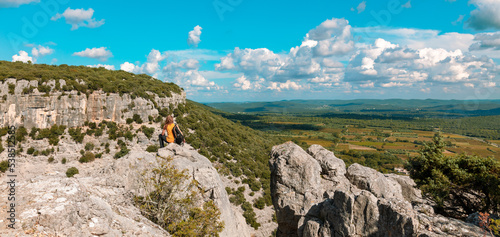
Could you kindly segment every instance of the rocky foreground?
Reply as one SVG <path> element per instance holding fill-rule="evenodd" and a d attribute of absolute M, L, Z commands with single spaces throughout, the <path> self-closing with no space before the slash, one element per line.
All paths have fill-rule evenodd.
<path fill-rule="evenodd" d="M 297 237 L 362 236 L 417 236 L 421 237 L 432 236 L 489 236 L 478 227 L 458 220 L 437 215 L 433 212 L 433 208 L 422 198 L 420 190 L 415 188 L 415 183 L 409 177 L 391 174 L 385 175 L 373 169 L 356 164 L 351 165 L 346 169 L 345 163 L 331 152 L 318 145 L 312 145 L 306 152 L 292 141 L 272 148 L 270 164 L 271 170 L 271 190 L 278 223 L 277 237 Z"/>
<path fill-rule="evenodd" d="M 38 157 L 18 157 L 18 163 L 19 171 L 18 175 L 16 213 L 18 219 L 15 230 L 8 229 L 6 223 L 7 215 L 4 211 L 0 213 L 0 236 L 73 236 L 77 237 L 88 236 L 171 236 L 167 232 L 141 215 L 139 210 L 132 202 L 133 195 L 142 195 L 140 176 L 142 171 L 158 166 L 158 160 L 155 154 L 132 148 L 131 152 L 126 156 L 120 159 L 105 157 L 90 163 L 81 164 L 75 159 L 71 159 L 66 165 L 60 164 L 47 163 L 46 158 Z M 181 146 L 174 144 L 170 144 L 165 148 L 159 150 L 158 155 L 162 157 L 172 157 L 174 166 L 179 169 L 187 169 L 190 176 L 198 182 L 198 186 L 203 192 L 204 201 L 213 200 L 221 211 L 221 218 L 226 227 L 220 235 L 228 237 L 239 236 L 250 236 L 249 230 L 242 215 L 231 206 L 224 186 L 219 175 L 208 159 L 197 153 L 190 145 Z M 0 177 L 2 189 L 0 195 L 3 210 L 6 210 L 7 197 L 6 180 L 5 174 Z M 73 166 L 79 168 L 79 173 L 72 178 L 66 177 L 65 172 L 67 168 Z"/>

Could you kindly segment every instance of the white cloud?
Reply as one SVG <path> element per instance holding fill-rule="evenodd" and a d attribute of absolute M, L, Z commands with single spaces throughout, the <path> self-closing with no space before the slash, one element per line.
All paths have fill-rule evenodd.
<path fill-rule="evenodd" d="M 202 32 L 201 31 L 202 29 L 203 28 L 198 25 L 196 26 L 195 26 L 193 30 L 188 33 L 188 41 L 187 39 L 188 44 L 193 46 L 195 47 L 199 46 L 198 45 L 201 41 L 200 37 Z"/>
<path fill-rule="evenodd" d="M 94 17 L 93 19 L 94 9 L 90 8 L 86 10 L 82 8 L 83 9 L 74 9 L 68 8 L 61 14 L 57 14 L 50 19 L 54 21 L 55 21 L 63 17 L 65 18 L 66 23 L 72 25 L 71 30 L 75 30 L 81 27 L 96 28 L 101 26 L 105 23 L 104 19 L 97 21 Z"/>
<path fill-rule="evenodd" d="M 357 7 L 358 14 L 364 11 L 366 7 L 366 1 L 362 1 Z"/>
<path fill-rule="evenodd" d="M 98 48 L 91 48 L 93 49 L 88 48 L 83 51 L 73 53 L 73 56 L 76 56 L 85 57 L 97 59 L 103 61 L 105 61 L 109 58 L 113 56 L 110 50 L 106 50 L 108 49 L 105 47 L 102 47 Z"/>
<path fill-rule="evenodd" d="M 99 64 L 95 64 L 97 65 L 87 65 L 87 67 L 98 68 L 102 67 L 108 70 L 115 70 L 115 66 L 113 65 Z"/>
<path fill-rule="evenodd" d="M 338 56 L 345 55 L 350 52 L 354 49 L 354 41 L 352 40 L 351 27 L 348 21 L 344 19 L 340 19 L 332 18 L 334 19 L 327 20 L 322 23 L 314 29 L 310 30 L 306 37 L 304 41 L 316 41 L 315 47 L 312 47 L 315 56 L 323 56 L 321 57 L 336 55 Z"/>
<path fill-rule="evenodd" d="M 466 87 L 473 88 L 476 86 L 472 83 L 464 83 L 463 85 Z"/>
<path fill-rule="evenodd" d="M 32 57 L 30 57 L 26 51 L 21 50 L 18 54 L 12 56 L 12 62 L 20 61 L 26 63 L 28 63 L 30 60 L 33 64 L 35 62 Z"/>
<path fill-rule="evenodd" d="M 39 0 L 0 0 L 0 8 L 18 7 L 21 5 L 33 3 L 37 3 L 41 1 Z"/>
<path fill-rule="evenodd" d="M 32 50 L 32 55 L 35 57 L 43 57 L 43 56 L 52 54 L 54 51 L 54 50 L 48 47 L 43 46 L 39 45 L 38 47 L 33 47 Z"/>
<path fill-rule="evenodd" d="M 302 89 L 302 86 L 293 81 L 287 80 L 287 81 L 283 83 L 279 82 L 272 82 L 268 88 L 267 86 L 267 89 L 272 90 L 281 91 L 285 89 L 288 90 L 297 90 Z"/>
<path fill-rule="evenodd" d="M 129 62 L 126 62 L 120 65 L 120 70 L 121 70 L 132 73 L 139 73 L 140 68 L 135 65 L 134 64 Z"/>
<path fill-rule="evenodd" d="M 466 22 L 467 26 L 477 30 L 496 29 L 500 29 L 500 1 L 496 0 L 470 0 L 468 4 L 472 4 L 476 6 L 475 10 L 471 11 L 470 17 Z"/>
<path fill-rule="evenodd" d="M 486 88 L 496 87 L 496 82 L 486 82 L 482 83 L 482 86 Z"/>

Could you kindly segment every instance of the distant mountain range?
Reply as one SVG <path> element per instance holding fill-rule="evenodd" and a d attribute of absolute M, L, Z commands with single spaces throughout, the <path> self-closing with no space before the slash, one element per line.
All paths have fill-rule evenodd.
<path fill-rule="evenodd" d="M 205 105 L 227 112 L 238 113 L 250 113 L 261 114 L 265 113 L 282 114 L 292 114 L 311 113 L 315 114 L 336 113 L 377 114 L 377 115 L 413 117 L 425 117 L 448 116 L 455 117 L 500 115 L 500 100 L 439 100 L 429 99 L 423 100 L 413 99 L 409 100 L 401 99 L 390 99 L 384 100 L 360 99 L 358 100 L 290 100 L 267 102 L 242 102 L 236 103 L 232 102 L 210 103 L 205 103 Z"/>

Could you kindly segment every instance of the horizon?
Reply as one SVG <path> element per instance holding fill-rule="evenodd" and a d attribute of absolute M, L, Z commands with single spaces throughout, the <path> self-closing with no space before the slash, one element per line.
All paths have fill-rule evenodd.
<path fill-rule="evenodd" d="M 258 1 L 228 1 L 224 0 L 171 2 L 146 1 L 141 4 L 117 4 L 113 2 L 53 0 L 30 0 L 22 1 L 0 0 L 0 20 L 11 23 L 0 26 L 0 60 L 53 64 L 80 65 L 147 74 L 166 82 L 173 82 L 184 88 L 189 99 L 202 103 L 241 102 L 267 102 L 289 100 L 355 100 L 362 99 L 385 100 L 391 99 L 486 100 L 500 100 L 500 27 L 500 1 L 478 0 L 440 0 L 429 3 L 412 0 L 396 0 L 386 1 L 368 0 L 327 2 L 315 0 L 306 5 L 294 0 L 283 3 Z M 440 16 L 431 19 L 429 15 Z"/>

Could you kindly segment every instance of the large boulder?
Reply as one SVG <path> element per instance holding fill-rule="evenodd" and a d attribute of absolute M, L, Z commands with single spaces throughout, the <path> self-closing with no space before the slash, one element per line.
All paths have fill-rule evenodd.
<path fill-rule="evenodd" d="M 420 190 L 415 188 L 415 183 L 409 177 L 392 174 L 385 175 L 373 169 L 356 164 L 351 165 L 346 169 L 344 162 L 335 157 L 333 153 L 318 145 L 311 146 L 306 153 L 298 146 L 291 142 L 273 147 L 270 160 L 271 174 L 271 191 L 274 205 L 277 215 L 278 227 L 277 236 L 297 237 L 363 236 L 483 236 L 483 232 L 476 226 L 468 223 L 434 214 L 431 207 L 422 199 Z"/>

